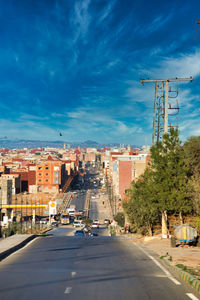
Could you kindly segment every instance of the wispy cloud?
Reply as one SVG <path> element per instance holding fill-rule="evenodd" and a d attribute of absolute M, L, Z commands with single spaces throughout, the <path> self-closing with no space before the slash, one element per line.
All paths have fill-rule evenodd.
<path fill-rule="evenodd" d="M 84 39 L 86 35 L 90 24 L 91 18 L 90 14 L 89 14 L 88 10 L 91 0 L 84 0 L 82 1 L 76 1 L 74 7 L 74 12 L 71 19 L 71 23 L 72 23 L 75 30 L 74 42 L 75 42 L 80 38 Z"/>
<path fill-rule="evenodd" d="M 163 15 L 163 14 L 156 17 L 146 29 L 146 32 L 150 32 L 150 33 L 154 32 L 158 30 L 167 24 L 173 15 L 173 13 L 171 13 L 167 15 Z"/>
<path fill-rule="evenodd" d="M 98 22 L 99 23 L 100 23 L 104 22 L 106 18 L 110 15 L 116 2 L 116 0 L 112 0 L 114 1 L 109 1 L 108 5 L 104 8 L 102 14 L 101 14 L 99 19 Z"/>
<path fill-rule="evenodd" d="M 175 56 L 177 57 L 165 57 L 158 61 L 157 64 L 159 66 L 146 70 L 146 74 L 150 76 L 154 76 L 153 78 L 157 77 L 158 78 L 168 78 L 183 77 L 181 78 L 187 77 L 187 78 L 191 76 L 199 76 L 200 74 L 200 51 L 198 50 L 192 53 L 188 53 L 177 55 Z"/>

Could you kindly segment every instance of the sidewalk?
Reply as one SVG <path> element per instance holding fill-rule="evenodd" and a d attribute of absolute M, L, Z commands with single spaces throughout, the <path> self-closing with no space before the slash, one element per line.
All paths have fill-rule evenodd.
<path fill-rule="evenodd" d="M 0 239 L 0 261 L 8 256 L 12 253 L 26 245 L 29 241 L 33 240 L 37 235 L 29 234 L 17 234 L 9 237 Z"/>

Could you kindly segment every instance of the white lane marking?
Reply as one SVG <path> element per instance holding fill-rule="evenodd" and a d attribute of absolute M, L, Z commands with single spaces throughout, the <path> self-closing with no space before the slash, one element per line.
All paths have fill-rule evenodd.
<path fill-rule="evenodd" d="M 199 298 L 198 298 L 191 293 L 186 293 L 186 294 L 190 299 L 195 300 L 199 300 Z"/>
<path fill-rule="evenodd" d="M 71 276 L 74 277 L 76 276 L 76 272 L 71 272 Z"/>
<path fill-rule="evenodd" d="M 65 293 L 66 294 L 70 294 L 72 289 L 72 287 L 66 287 L 64 294 Z"/>
<path fill-rule="evenodd" d="M 165 269 L 155 258 L 148 254 L 145 250 L 135 243 L 133 244 L 136 246 L 151 259 L 152 259 L 157 266 L 165 273 L 167 277 L 177 285 L 181 285 L 181 283 L 172 276 L 170 272 Z"/>

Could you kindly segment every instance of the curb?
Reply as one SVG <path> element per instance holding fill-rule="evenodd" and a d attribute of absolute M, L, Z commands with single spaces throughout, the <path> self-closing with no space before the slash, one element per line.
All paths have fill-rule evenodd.
<path fill-rule="evenodd" d="M 18 244 L 0 253 L 0 261 L 1 261 L 13 253 L 22 248 L 31 241 L 37 237 L 39 237 L 46 236 L 44 235 L 48 232 L 53 228 L 46 230 L 40 234 L 34 234 L 30 236 Z"/>
<path fill-rule="evenodd" d="M 38 236 L 39 235 L 33 235 L 29 237 L 20 243 L 15 246 L 14 246 L 11 248 L 2 252 L 0 255 L 0 261 L 4 259 L 10 255 L 11 254 L 23 247 L 29 242 Z"/>
<path fill-rule="evenodd" d="M 164 259 L 163 261 L 169 266 L 177 273 L 181 280 L 185 281 L 186 283 L 192 287 L 200 294 L 200 280 L 196 278 L 187 272 L 184 271 L 179 268 L 178 267 L 171 264 L 170 261 L 165 258 Z"/>

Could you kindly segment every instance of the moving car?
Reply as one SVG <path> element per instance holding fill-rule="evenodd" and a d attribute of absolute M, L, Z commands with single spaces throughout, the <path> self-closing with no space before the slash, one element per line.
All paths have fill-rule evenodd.
<path fill-rule="evenodd" d="M 51 221 L 51 226 L 54 227 L 58 227 L 58 222 L 57 221 L 53 221 L 52 223 Z"/>
<path fill-rule="evenodd" d="M 99 224 L 98 220 L 94 220 L 92 224 L 92 228 L 97 228 L 98 229 L 99 228 Z"/>
<path fill-rule="evenodd" d="M 83 230 L 76 230 L 74 234 L 74 236 L 78 236 L 83 237 L 85 236 L 85 234 Z"/>
<path fill-rule="evenodd" d="M 83 226 L 82 221 L 83 220 L 74 220 L 73 225 L 75 227 L 79 227 Z"/>

